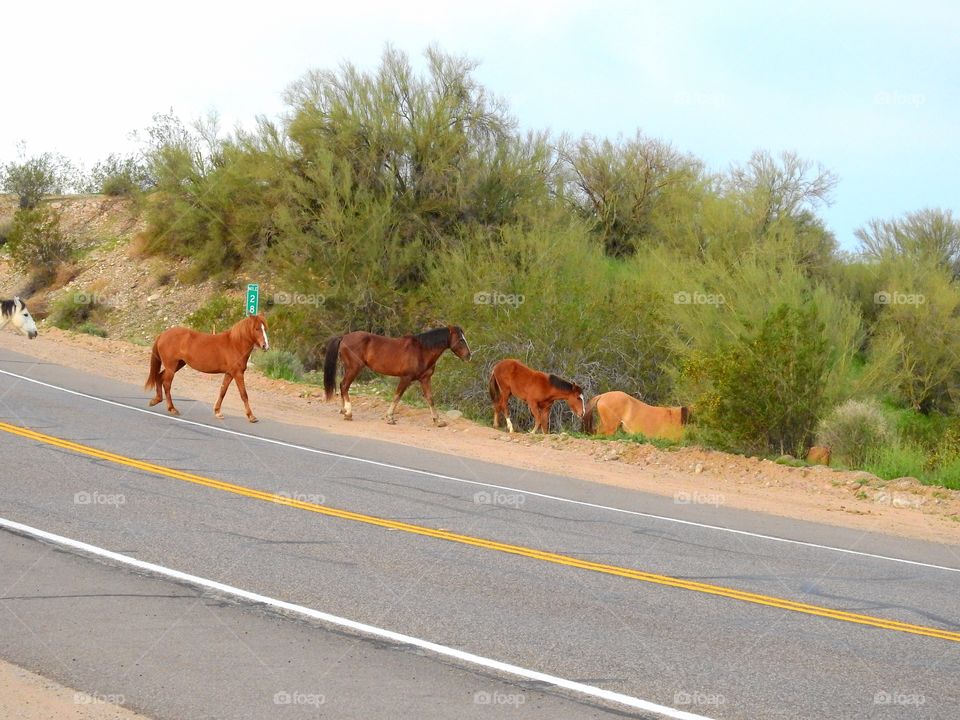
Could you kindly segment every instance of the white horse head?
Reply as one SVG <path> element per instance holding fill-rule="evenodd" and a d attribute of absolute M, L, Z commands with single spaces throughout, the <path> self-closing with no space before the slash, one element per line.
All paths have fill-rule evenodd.
<path fill-rule="evenodd" d="M 10 322 L 17 331 L 31 339 L 37 338 L 38 333 L 36 323 L 30 314 L 24 302 L 18 296 L 11 300 L 4 300 L 0 301 L 0 328 L 5 327 Z"/>

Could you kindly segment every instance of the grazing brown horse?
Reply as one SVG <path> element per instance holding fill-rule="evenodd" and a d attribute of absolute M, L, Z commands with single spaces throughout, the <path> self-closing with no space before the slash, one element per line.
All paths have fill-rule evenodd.
<path fill-rule="evenodd" d="M 600 434 L 611 435 L 621 428 L 631 434 L 640 433 L 647 437 L 677 440 L 681 435 L 683 426 L 689 421 L 689 409 L 685 407 L 661 407 L 651 406 L 623 392 L 613 391 L 593 397 L 589 403 L 584 419 L 584 432 L 594 433 L 595 418 L 599 418 L 599 426 L 597 430 Z"/>
<path fill-rule="evenodd" d="M 175 374 L 185 365 L 204 373 L 224 373 L 219 396 L 214 409 L 215 416 L 222 419 L 221 404 L 231 381 L 235 379 L 249 422 L 258 422 L 250 407 L 244 381 L 244 375 L 250 355 L 254 347 L 269 349 L 266 321 L 262 315 L 251 315 L 238 322 L 229 330 L 216 334 L 201 333 L 185 327 L 175 327 L 162 332 L 155 341 L 152 350 L 149 375 L 145 384 L 145 389 L 155 388 L 156 394 L 148 405 L 153 406 L 162 401 L 165 391 L 168 412 L 174 415 L 180 415 L 172 402 L 171 385 Z"/>
<path fill-rule="evenodd" d="M 536 422 L 531 432 L 535 433 L 538 428 L 545 433 L 549 433 L 549 416 L 552 406 L 558 400 L 565 400 L 573 412 L 579 417 L 583 416 L 585 408 L 583 392 L 579 386 L 555 375 L 533 370 L 515 359 L 503 359 L 494 366 L 489 383 L 489 390 L 494 412 L 493 423 L 494 428 L 499 428 L 499 418 L 502 413 L 506 420 L 508 432 L 513 433 L 514 429 L 509 413 L 509 399 L 513 394 L 526 402 Z"/>
<path fill-rule="evenodd" d="M 388 424 L 395 424 L 394 411 L 407 387 L 414 381 L 418 381 L 431 410 L 434 424 L 441 428 L 447 424 L 439 417 L 433 402 L 431 380 L 437 361 L 444 351 L 449 349 L 462 360 L 470 360 L 471 352 L 460 326 L 450 325 L 418 334 L 392 338 L 361 331 L 357 331 L 329 339 L 326 347 L 324 367 L 324 385 L 327 402 L 333 397 L 338 360 L 344 365 L 344 373 L 340 385 L 341 412 L 346 420 L 352 420 L 352 410 L 348 393 L 350 385 L 365 367 L 381 374 L 400 377 L 395 394 L 386 416 Z"/>

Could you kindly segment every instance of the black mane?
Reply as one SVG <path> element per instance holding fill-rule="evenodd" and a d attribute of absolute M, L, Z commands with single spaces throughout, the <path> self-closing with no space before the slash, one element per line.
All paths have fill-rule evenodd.
<path fill-rule="evenodd" d="M 575 389 L 574 385 L 568 381 L 561 378 L 551 373 L 549 377 L 550 384 L 555 388 L 565 392 L 573 392 Z"/>
<path fill-rule="evenodd" d="M 2 300 L 0 303 L 0 315 L 5 318 L 9 318 L 14 314 L 16 307 L 16 300 Z"/>
<path fill-rule="evenodd" d="M 422 346 L 426 348 L 432 348 L 449 347 L 450 343 L 450 330 L 446 327 L 440 327 L 415 335 L 414 338 Z"/>

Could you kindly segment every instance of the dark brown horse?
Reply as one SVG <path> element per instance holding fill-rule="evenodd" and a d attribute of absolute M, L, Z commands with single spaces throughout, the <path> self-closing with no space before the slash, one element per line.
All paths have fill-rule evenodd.
<path fill-rule="evenodd" d="M 513 394 L 526 402 L 535 421 L 533 432 L 539 429 L 545 433 L 549 433 L 549 415 L 554 402 L 561 399 L 566 401 L 572 411 L 580 417 L 584 414 L 585 404 L 582 388 L 555 375 L 533 370 L 515 359 L 506 359 L 499 362 L 494 366 L 489 383 L 489 389 L 494 411 L 493 424 L 494 428 L 499 428 L 499 418 L 502 413 L 506 419 L 507 427 L 511 434 L 514 430 L 509 414 L 509 399 Z"/>
<path fill-rule="evenodd" d="M 434 424 L 441 428 L 447 424 L 439 417 L 433 402 L 431 379 L 437 361 L 444 351 L 449 349 L 462 360 L 469 360 L 471 353 L 460 326 L 450 325 L 415 335 L 393 338 L 357 331 L 329 339 L 326 349 L 324 367 L 324 384 L 327 401 L 333 397 L 338 360 L 343 363 L 344 373 L 340 386 L 341 412 L 346 420 L 352 420 L 352 410 L 348 393 L 350 385 L 365 367 L 381 374 L 400 377 L 395 395 L 386 417 L 388 423 L 395 424 L 394 412 L 401 397 L 412 382 L 418 381 L 431 410 Z"/>
<path fill-rule="evenodd" d="M 269 348 L 265 318 L 261 315 L 252 315 L 238 322 L 229 330 L 216 334 L 201 333 L 185 327 L 173 327 L 161 333 L 153 344 L 149 373 L 144 389 L 155 388 L 156 394 L 148 405 L 153 406 L 162 401 L 165 391 L 168 412 L 174 415 L 180 415 L 172 402 L 171 385 L 175 374 L 185 365 L 204 373 L 224 373 L 219 396 L 214 409 L 215 416 L 222 419 L 221 404 L 231 381 L 235 379 L 249 422 L 258 422 L 250 407 L 243 377 L 253 347 Z"/>

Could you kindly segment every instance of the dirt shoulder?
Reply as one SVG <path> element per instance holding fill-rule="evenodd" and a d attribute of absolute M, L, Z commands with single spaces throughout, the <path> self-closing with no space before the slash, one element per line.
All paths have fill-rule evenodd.
<path fill-rule="evenodd" d="M 146 717 L 120 706 L 126 700 L 121 696 L 101 696 L 79 692 L 12 664 L 0 660 L 0 717 L 21 720 L 48 720 L 52 718 L 76 720 L 142 720 Z"/>
<path fill-rule="evenodd" d="M 397 425 L 387 425 L 382 418 L 387 404 L 378 398 L 356 396 L 353 423 L 340 419 L 337 402 L 325 403 L 319 388 L 270 379 L 251 369 L 246 376 L 254 412 L 261 418 L 318 428 L 346 436 L 359 436 L 512 466 L 520 470 L 540 471 L 672 497 L 679 503 L 717 504 L 780 516 L 943 543 L 960 544 L 960 492 L 924 486 L 912 480 L 884 482 L 866 473 L 838 471 L 823 467 L 791 467 L 763 459 L 743 457 L 694 447 L 669 450 L 623 441 L 599 441 L 560 435 L 542 436 L 510 435 L 462 418 L 448 418 L 448 428 L 433 428 L 428 410 L 400 405 Z M 146 377 L 149 349 L 129 342 L 81 335 L 41 326 L 41 336 L 35 341 L 4 331 L 3 347 L 43 360 L 91 372 L 120 381 L 138 384 Z M 189 397 L 211 406 L 218 393 L 220 378 L 185 369 L 177 375 L 174 397 Z M 223 405 L 225 414 L 242 415 L 242 405 L 233 387 Z"/>

